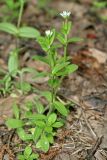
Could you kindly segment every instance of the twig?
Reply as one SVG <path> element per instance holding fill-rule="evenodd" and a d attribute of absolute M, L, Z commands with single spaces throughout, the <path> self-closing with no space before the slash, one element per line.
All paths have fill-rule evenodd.
<path fill-rule="evenodd" d="M 15 131 L 15 129 L 11 131 L 9 136 L 8 145 L 7 146 L 9 147 L 12 139 L 14 135 Z"/>
<path fill-rule="evenodd" d="M 92 135 L 95 140 L 97 139 L 97 136 L 93 130 L 90 124 L 87 119 L 83 109 L 82 110 L 83 117 L 85 121 L 87 126 L 89 129 Z"/>
<path fill-rule="evenodd" d="M 102 136 L 98 138 L 90 153 L 87 155 L 85 159 L 87 160 L 91 160 L 94 155 L 98 149 L 101 143 L 102 143 L 103 137 L 104 136 Z"/>

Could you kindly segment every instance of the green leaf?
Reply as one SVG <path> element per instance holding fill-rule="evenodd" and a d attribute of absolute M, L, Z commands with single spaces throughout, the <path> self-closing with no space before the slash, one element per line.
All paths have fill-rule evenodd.
<path fill-rule="evenodd" d="M 15 73 L 18 69 L 19 64 L 18 59 L 18 51 L 14 50 L 15 51 L 11 52 L 9 57 L 8 64 L 8 69 L 10 73 L 14 75 L 14 71 Z"/>
<path fill-rule="evenodd" d="M 50 79 L 49 78 L 48 83 L 51 87 L 56 88 L 60 85 L 61 82 L 60 79 Z"/>
<path fill-rule="evenodd" d="M 68 41 L 68 43 L 72 43 L 79 42 L 83 41 L 83 39 L 78 37 L 72 37 L 74 38 L 70 38 Z"/>
<path fill-rule="evenodd" d="M 41 137 L 41 138 L 36 145 L 36 147 L 41 149 L 42 151 L 47 152 L 49 149 L 49 142 L 46 136 L 44 135 L 42 136 Z"/>
<path fill-rule="evenodd" d="M 46 126 L 44 130 L 46 131 L 44 132 L 51 133 L 52 133 L 53 128 L 49 126 Z"/>
<path fill-rule="evenodd" d="M 32 148 L 29 146 L 27 146 L 24 151 L 24 155 L 27 159 L 31 154 L 32 152 Z"/>
<path fill-rule="evenodd" d="M 55 128 L 59 128 L 63 126 L 64 124 L 61 122 L 55 122 L 52 126 Z"/>
<path fill-rule="evenodd" d="M 23 125 L 24 127 L 24 124 L 22 120 L 16 119 L 11 118 L 12 119 L 8 119 L 6 122 L 6 124 L 9 128 L 13 128 L 13 129 L 22 127 Z"/>
<path fill-rule="evenodd" d="M 57 35 L 57 39 L 64 45 L 66 42 L 66 41 L 62 34 L 58 33 Z"/>
<path fill-rule="evenodd" d="M 55 109 L 58 109 L 56 110 L 64 116 L 67 116 L 68 114 L 68 112 L 64 105 L 60 102 L 59 101 L 55 101 L 54 104 Z"/>
<path fill-rule="evenodd" d="M 46 124 L 42 121 L 35 121 L 35 123 L 38 127 L 43 128 L 44 128 Z"/>
<path fill-rule="evenodd" d="M 33 139 L 35 141 L 37 141 L 41 135 L 41 134 L 43 130 L 42 128 L 38 127 L 36 127 L 34 132 Z"/>
<path fill-rule="evenodd" d="M 75 72 L 78 68 L 79 67 L 75 64 L 70 64 L 72 65 L 67 66 L 66 71 L 67 69 L 67 74 L 69 74 Z"/>
<path fill-rule="evenodd" d="M 17 131 L 17 133 L 20 139 L 24 140 L 22 141 L 32 140 L 33 138 L 31 134 L 26 134 L 26 133 L 23 128 L 18 128 Z"/>
<path fill-rule="evenodd" d="M 36 56 L 31 57 L 35 60 L 38 60 L 43 62 L 49 64 L 49 61 L 47 57 L 45 56 L 46 57 L 36 55 Z"/>
<path fill-rule="evenodd" d="M 32 115 L 27 115 L 26 118 L 27 118 L 35 120 L 45 120 L 46 118 L 46 116 L 41 114 L 30 114 Z"/>
<path fill-rule="evenodd" d="M 49 142 L 49 143 L 53 144 L 54 143 L 54 139 L 52 135 L 50 133 L 49 135 L 48 133 L 47 138 Z"/>
<path fill-rule="evenodd" d="M 44 91 L 40 94 L 43 96 L 44 96 L 50 103 L 52 99 L 52 95 L 51 92 L 48 91 Z"/>
<path fill-rule="evenodd" d="M 17 29 L 13 24 L 5 22 L 1 22 L 3 23 L 0 23 L 0 30 L 13 35 L 17 35 L 18 31 Z"/>
<path fill-rule="evenodd" d="M 16 119 L 19 119 L 19 115 L 20 111 L 17 105 L 15 103 L 13 106 L 13 112 L 15 116 Z"/>
<path fill-rule="evenodd" d="M 30 157 L 32 159 L 30 160 L 35 160 L 39 158 L 39 155 L 38 154 L 32 153 Z"/>
<path fill-rule="evenodd" d="M 37 40 L 40 45 L 44 51 L 46 51 L 50 48 L 48 48 L 49 43 L 46 38 L 45 38 L 41 36 L 37 38 Z"/>
<path fill-rule="evenodd" d="M 27 82 L 22 82 L 20 87 L 20 83 L 18 87 L 24 92 L 26 93 L 30 92 L 32 88 L 30 84 Z"/>
<path fill-rule="evenodd" d="M 22 68 L 21 71 L 23 73 L 27 72 L 30 73 L 35 73 L 33 72 L 37 73 L 36 72 L 34 68 L 26 67 L 24 68 Z M 20 72 L 20 71 L 19 70 L 19 72 Z"/>
<path fill-rule="evenodd" d="M 58 116 L 54 113 L 53 113 L 49 115 L 48 120 L 48 124 L 51 125 L 56 121 L 57 117 Z"/>
<path fill-rule="evenodd" d="M 43 114 L 44 108 L 44 107 L 41 102 L 36 100 L 36 103 L 35 103 L 37 110 L 37 112 L 41 114 L 42 112 Z"/>
<path fill-rule="evenodd" d="M 36 38 L 40 36 L 40 34 L 38 30 L 34 28 L 30 27 L 26 27 L 28 26 L 25 27 L 21 27 L 19 30 L 19 35 L 18 33 L 19 37 L 28 38 Z"/>
<path fill-rule="evenodd" d="M 55 75 L 59 76 L 63 76 L 68 75 L 74 72 L 78 69 L 78 66 L 75 64 L 70 64 L 72 65 L 68 65 L 63 71 L 60 71 Z"/>
<path fill-rule="evenodd" d="M 66 67 L 70 62 L 64 62 L 66 63 L 58 64 L 53 68 L 52 73 L 54 75 L 59 71 Z"/>
<path fill-rule="evenodd" d="M 24 155 L 18 155 L 17 159 L 18 157 L 18 160 L 25 160 Z"/>

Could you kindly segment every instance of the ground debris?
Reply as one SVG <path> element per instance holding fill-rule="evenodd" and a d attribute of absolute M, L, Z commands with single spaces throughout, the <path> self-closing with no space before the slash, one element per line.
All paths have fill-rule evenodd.
<path fill-rule="evenodd" d="M 15 157 L 12 151 L 9 147 L 8 145 L 4 145 L 0 147 L 1 148 L 0 155 L 0 160 L 14 160 L 14 156 Z"/>

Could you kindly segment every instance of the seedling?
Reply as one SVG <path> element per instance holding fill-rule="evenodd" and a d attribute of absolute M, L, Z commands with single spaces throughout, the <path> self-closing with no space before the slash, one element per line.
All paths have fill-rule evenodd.
<path fill-rule="evenodd" d="M 39 156 L 38 154 L 32 153 L 32 148 L 29 146 L 27 146 L 24 151 L 23 154 L 18 155 L 18 160 L 37 160 Z"/>
<path fill-rule="evenodd" d="M 20 49 L 18 45 L 20 43 L 18 43 L 20 38 L 36 38 L 40 35 L 39 31 L 32 27 L 26 26 L 21 26 L 20 28 L 21 22 L 21 20 L 23 12 L 24 5 L 25 1 L 23 0 L 18 1 L 20 2 L 20 8 L 19 15 L 17 23 L 17 26 L 14 25 L 14 24 L 6 22 L 1 22 L 0 25 L 0 30 L 5 32 L 14 36 L 16 40 L 16 48 L 12 51 L 11 51 L 8 61 L 8 70 L 10 77 L 15 77 L 19 70 L 19 57 Z M 11 3 L 9 2 L 11 1 L 7 2 L 7 3 Z"/>

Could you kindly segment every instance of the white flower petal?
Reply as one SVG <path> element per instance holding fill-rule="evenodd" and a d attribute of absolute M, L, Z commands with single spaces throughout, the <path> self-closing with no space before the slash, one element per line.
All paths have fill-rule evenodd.
<path fill-rule="evenodd" d="M 70 16 L 71 12 L 69 11 L 64 11 L 61 13 L 59 14 L 64 18 L 66 18 Z"/>
<path fill-rule="evenodd" d="M 46 36 L 52 36 L 53 32 L 50 30 L 46 30 L 45 32 Z"/>

